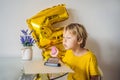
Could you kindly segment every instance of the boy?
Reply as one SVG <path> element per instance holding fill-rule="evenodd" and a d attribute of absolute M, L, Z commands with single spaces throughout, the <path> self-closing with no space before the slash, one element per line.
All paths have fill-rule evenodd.
<path fill-rule="evenodd" d="M 67 64 L 70 68 L 74 70 L 74 73 L 69 73 L 68 76 L 68 80 L 98 80 L 99 75 L 100 77 L 100 71 L 99 73 L 98 66 L 96 56 L 89 50 L 85 48 L 84 48 L 86 44 L 87 36 L 87 32 L 83 25 L 76 23 L 72 23 L 70 24 L 64 28 L 63 37 L 63 42 L 64 48 L 68 51 L 66 51 L 65 55 L 62 60 L 63 62 L 63 63 Z"/>

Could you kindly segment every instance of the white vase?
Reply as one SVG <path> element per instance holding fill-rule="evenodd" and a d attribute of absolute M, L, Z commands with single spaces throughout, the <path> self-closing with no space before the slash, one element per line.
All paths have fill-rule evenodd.
<path fill-rule="evenodd" d="M 28 46 L 21 49 L 22 56 L 22 60 L 32 60 L 33 52 L 32 47 L 30 46 Z"/>

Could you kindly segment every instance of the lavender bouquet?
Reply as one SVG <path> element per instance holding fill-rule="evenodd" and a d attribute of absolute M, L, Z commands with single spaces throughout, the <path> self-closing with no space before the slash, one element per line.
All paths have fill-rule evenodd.
<path fill-rule="evenodd" d="M 34 46 L 32 45 L 36 42 L 35 41 L 32 37 L 31 35 L 33 31 L 28 32 L 28 28 L 27 30 L 22 30 L 20 31 L 24 34 L 20 36 L 20 40 L 24 47 L 25 46 Z"/>

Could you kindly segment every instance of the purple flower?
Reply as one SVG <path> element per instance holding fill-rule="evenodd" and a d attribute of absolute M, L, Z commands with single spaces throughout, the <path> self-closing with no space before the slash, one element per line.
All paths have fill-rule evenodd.
<path fill-rule="evenodd" d="M 32 37 L 31 35 L 33 31 L 33 30 L 29 32 L 31 33 L 28 33 L 28 29 L 26 30 L 22 30 L 20 31 L 24 34 L 21 36 L 20 35 L 20 40 L 24 47 L 25 46 L 34 46 L 32 45 L 36 42 L 35 41 Z"/>
<path fill-rule="evenodd" d="M 28 28 L 25 32 L 25 30 L 21 30 L 21 32 L 25 35 L 29 35 L 27 34 L 28 32 Z"/>

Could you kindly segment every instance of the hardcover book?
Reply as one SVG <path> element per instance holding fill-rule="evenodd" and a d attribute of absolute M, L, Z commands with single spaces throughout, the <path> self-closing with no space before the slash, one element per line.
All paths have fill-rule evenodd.
<path fill-rule="evenodd" d="M 50 58 L 43 64 L 47 66 L 59 67 L 62 65 L 59 63 L 59 59 L 57 58 L 56 58 L 52 57 L 54 58 Z"/>

